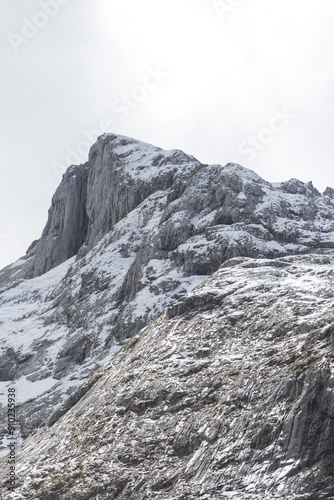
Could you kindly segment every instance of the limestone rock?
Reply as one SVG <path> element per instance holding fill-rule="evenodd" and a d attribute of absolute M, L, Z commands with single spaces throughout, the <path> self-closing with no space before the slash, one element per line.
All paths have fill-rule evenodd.
<path fill-rule="evenodd" d="M 114 355 L 134 335 L 165 312 L 172 318 L 185 307 L 184 296 L 230 259 L 239 257 L 272 258 L 310 253 L 331 254 L 334 248 L 334 200 L 327 194 L 323 196 L 309 183 L 305 184 L 295 179 L 281 183 L 270 184 L 253 172 L 233 163 L 225 165 L 206 165 L 179 150 L 166 151 L 135 140 L 111 134 L 101 136 L 91 150 L 88 162 L 67 171 L 52 201 L 48 221 L 40 240 L 32 244 L 25 257 L 0 272 L 0 376 L 3 386 L 16 383 L 19 395 L 18 414 L 22 439 L 27 437 L 56 409 L 66 404 L 67 398 L 77 390 L 85 379 Z M 200 308 L 214 306 L 218 297 L 211 293 L 200 299 Z M 5 402 L 0 408 L 0 422 L 5 422 Z M 199 305 L 197 297 L 192 306 L 194 312 Z"/>
<path fill-rule="evenodd" d="M 33 276 L 38 276 L 52 269 L 75 255 L 85 241 L 88 228 L 88 218 L 86 209 L 87 189 L 87 182 L 89 170 L 88 164 L 68 168 L 61 183 L 54 196 L 52 202 L 47 223 L 42 235 L 35 248 L 35 256 L 33 268 Z"/>
<path fill-rule="evenodd" d="M 118 499 L 227 499 L 264 500 L 279 499 L 322 500 L 334 498 L 333 464 L 334 460 L 334 375 L 333 353 L 334 315 L 333 268 L 334 256 L 307 255 L 267 259 L 236 258 L 227 262 L 205 282 L 179 300 L 179 305 L 142 330 L 109 362 L 87 381 L 80 391 L 40 429 L 26 440 L 18 451 L 20 458 L 17 467 L 17 488 L 15 493 L 3 493 L 3 499 L 39 498 Z"/>

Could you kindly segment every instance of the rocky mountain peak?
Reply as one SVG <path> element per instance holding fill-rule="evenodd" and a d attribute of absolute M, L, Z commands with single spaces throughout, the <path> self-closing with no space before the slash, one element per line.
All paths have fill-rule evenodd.
<path fill-rule="evenodd" d="M 114 356 L 130 338 L 165 313 L 170 320 L 186 312 L 188 301 L 192 303 L 193 311 L 204 309 L 220 300 L 220 293 L 209 292 L 190 300 L 187 294 L 224 266 L 230 267 L 240 258 L 279 262 L 283 259 L 306 254 L 332 256 L 334 247 L 334 202 L 331 187 L 322 195 L 310 184 L 293 179 L 279 183 L 269 183 L 250 170 L 234 163 L 224 165 L 207 165 L 178 150 L 168 151 L 131 139 L 113 134 L 105 134 L 92 147 L 87 164 L 69 167 L 53 198 L 46 225 L 41 238 L 28 249 L 27 255 L 0 272 L 0 383 L 5 388 L 14 381 L 18 389 L 18 413 L 21 437 L 25 438 L 57 410 L 60 414 L 75 401 L 84 381 Z"/>

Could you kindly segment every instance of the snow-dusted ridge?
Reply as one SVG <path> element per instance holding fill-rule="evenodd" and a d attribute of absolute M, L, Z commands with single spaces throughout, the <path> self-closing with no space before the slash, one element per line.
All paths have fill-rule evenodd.
<path fill-rule="evenodd" d="M 53 198 L 46 226 L 40 239 L 29 248 L 26 256 L 0 272 L 0 379 L 2 395 L 8 385 L 16 384 L 20 403 L 18 409 L 21 433 L 24 438 L 33 431 L 80 386 L 87 376 L 113 356 L 127 340 L 166 311 L 172 302 L 176 302 L 216 271 L 221 264 L 234 257 L 271 258 L 309 253 L 334 253 L 334 198 L 329 188 L 323 197 L 310 183 L 305 184 L 295 179 L 272 185 L 253 172 L 238 165 L 206 165 L 180 151 L 168 151 L 125 137 L 105 133 L 92 148 L 87 164 L 69 167 Z"/>

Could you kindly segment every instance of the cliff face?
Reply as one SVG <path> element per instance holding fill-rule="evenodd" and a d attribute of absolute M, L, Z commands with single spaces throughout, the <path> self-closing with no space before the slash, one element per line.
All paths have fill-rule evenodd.
<path fill-rule="evenodd" d="M 166 311 L 169 306 L 206 279 L 230 258 L 239 257 L 268 258 L 309 253 L 332 254 L 334 246 L 334 203 L 330 188 L 323 197 L 310 183 L 305 184 L 295 179 L 282 183 L 270 184 L 251 171 L 235 164 L 222 165 L 203 165 L 194 158 L 179 151 L 167 151 L 124 137 L 109 134 L 101 137 L 91 150 L 88 163 L 68 170 L 53 199 L 47 224 L 40 240 L 31 247 L 25 257 L 0 272 L 0 382 L 5 386 L 15 380 L 20 394 L 18 413 L 22 438 L 26 437 L 74 392 L 90 374 L 114 355 L 127 340 Z M 3 405 L 0 411 L 0 421 L 5 422 Z"/>
<path fill-rule="evenodd" d="M 181 176 L 185 176 L 185 183 L 201 165 L 196 159 L 179 151 L 173 151 L 167 152 L 155 147 L 129 138 L 107 135 L 104 139 L 97 142 L 91 149 L 89 160 L 91 167 L 88 185 L 87 211 L 90 223 L 86 244 L 88 249 L 93 248 L 105 234 L 109 232 L 119 221 L 123 219 L 146 199 L 159 192 L 165 192 L 179 181 Z"/>
<path fill-rule="evenodd" d="M 334 328 L 333 257 L 310 255 L 269 260 L 242 258 L 229 260 L 203 284 L 171 305 L 163 316 L 140 332 L 107 364 L 92 376 L 45 425 L 25 441 L 19 451 L 16 493 L 4 494 L 3 498 L 94 499 L 198 499 L 329 499 L 334 498 L 333 466 L 334 460 L 334 377 L 333 350 Z"/>
<path fill-rule="evenodd" d="M 33 277 L 41 275 L 52 269 L 77 254 L 78 251 L 86 239 L 88 227 L 88 220 L 86 208 L 87 198 L 87 183 L 89 171 L 89 164 L 71 167 L 66 171 L 61 184 L 54 195 L 49 213 L 48 220 L 40 239 L 33 248 L 34 256 L 32 264 L 32 270 L 28 270 L 25 277 Z"/>

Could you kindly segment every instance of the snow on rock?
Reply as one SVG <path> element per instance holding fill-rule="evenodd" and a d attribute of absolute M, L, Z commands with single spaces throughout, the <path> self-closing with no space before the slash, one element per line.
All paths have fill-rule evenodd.
<path fill-rule="evenodd" d="M 270 258 L 308 253 L 331 254 L 334 248 L 334 200 L 329 187 L 322 197 L 310 183 L 304 184 L 295 179 L 271 185 L 253 172 L 233 163 L 225 165 L 204 165 L 191 156 L 177 150 L 165 151 L 154 146 L 121 136 L 106 133 L 92 146 L 87 164 L 69 168 L 54 196 L 46 225 L 40 240 L 33 242 L 25 257 L 0 272 L 0 379 L 2 393 L 9 384 L 24 381 L 40 388 L 32 397 L 19 403 L 18 414 L 22 438 L 29 435 L 80 386 L 87 376 L 113 356 L 125 342 L 207 278 L 229 259 L 237 257 Z M 0 411 L 0 421 L 4 422 L 4 402 Z"/>
<path fill-rule="evenodd" d="M 110 361 L 91 376 L 51 418 L 18 448 L 17 487 L 14 493 L 6 493 L 6 472 L 1 472 L 5 499 L 37 498 L 136 499 L 172 499 L 241 500 L 285 499 L 322 500 L 334 498 L 333 470 L 334 456 L 334 309 L 333 272 L 334 256 L 310 255 L 267 259 L 235 258 L 225 262 L 210 278 L 169 306 L 166 313 L 139 333 Z M 152 261 L 152 268 L 158 272 L 160 268 Z"/>

